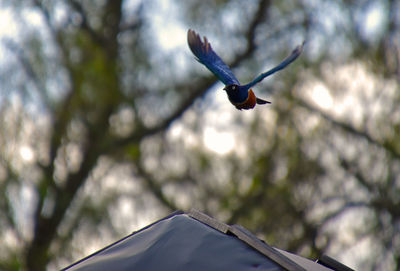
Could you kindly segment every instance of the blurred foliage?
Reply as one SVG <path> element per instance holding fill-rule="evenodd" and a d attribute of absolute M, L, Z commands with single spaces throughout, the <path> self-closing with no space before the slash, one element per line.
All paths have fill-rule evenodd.
<path fill-rule="evenodd" d="M 0 270 L 32 270 L 59 269 L 174 210 L 196 208 L 231 224 L 238 223 L 252 231 L 272 245 L 311 258 L 327 253 L 360 270 L 398 270 L 400 266 L 400 111 L 399 107 L 400 55 L 399 1 L 202 1 L 198 0 L 180 1 L 86 1 L 68 0 L 62 1 L 1 1 L 1 9 L 11 11 L 19 28 L 17 33 L 0 41 L 3 56 L 0 60 L 0 147 L 0 192 L 0 232 L 3 242 L 0 251 Z M 167 49 L 160 36 L 171 42 L 184 40 L 187 28 L 192 28 L 209 38 L 215 49 L 244 82 L 278 62 L 298 44 L 306 40 L 305 52 L 293 65 L 254 88 L 261 97 L 272 95 L 272 105 L 241 113 L 230 105 L 213 75 L 195 61 L 185 44 Z M 218 151 L 209 146 L 210 135 L 219 147 L 228 146 Z M 172 21 L 184 32 L 172 32 L 168 27 Z"/>

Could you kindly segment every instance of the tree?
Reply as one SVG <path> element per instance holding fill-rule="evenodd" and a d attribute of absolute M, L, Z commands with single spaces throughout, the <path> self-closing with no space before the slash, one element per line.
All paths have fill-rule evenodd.
<path fill-rule="evenodd" d="M 1 96 L 1 153 L 0 184 L 4 195 L 1 199 L 1 234 L 6 243 L 0 265 L 4 269 L 42 270 L 62 267 L 132 230 L 132 225 L 144 217 L 150 221 L 175 209 L 198 208 L 229 223 L 238 223 L 256 232 L 269 243 L 313 258 L 326 251 L 337 257 L 350 256 L 352 247 L 361 247 L 366 250 L 365 256 L 348 263 L 363 270 L 396 270 L 400 267 L 399 222 L 399 158 L 398 135 L 399 65 L 398 22 L 394 12 L 397 1 L 357 4 L 346 2 L 313 3 L 292 1 L 201 1 L 169 2 L 179 12 L 175 20 L 208 36 L 214 47 L 234 69 L 241 81 L 246 81 L 272 63 L 279 61 L 303 39 L 307 40 L 305 53 L 297 62 L 255 90 L 261 93 L 265 86 L 273 96 L 273 105 L 242 113 L 229 105 L 216 83 L 216 79 L 193 60 L 186 46 L 167 52 L 156 42 L 157 1 L 22 1 L 2 5 L 12 10 L 21 22 L 30 21 L 23 15 L 29 12 L 43 19 L 39 27 L 27 27 L 17 36 L 1 41 L 9 54 L 2 69 Z M 219 154 L 207 147 L 206 137 L 211 132 L 233 142 L 226 152 Z M 375 11 L 385 17 L 376 28 L 364 26 Z M 183 59 L 189 59 L 182 65 L 175 59 Z"/>

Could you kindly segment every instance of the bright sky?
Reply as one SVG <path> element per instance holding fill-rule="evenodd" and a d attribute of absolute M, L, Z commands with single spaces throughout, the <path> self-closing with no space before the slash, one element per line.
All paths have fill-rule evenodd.
<path fill-rule="evenodd" d="M 16 37 L 16 33 L 18 33 L 18 29 L 17 25 L 13 20 L 13 15 L 11 9 L 7 8 L 9 9 L 0 9 L 0 17 L 2 22 L 0 25 L 0 67 L 5 64 L 7 51 L 6 53 L 3 43 L 3 42 L 5 38 L 9 38 Z"/>

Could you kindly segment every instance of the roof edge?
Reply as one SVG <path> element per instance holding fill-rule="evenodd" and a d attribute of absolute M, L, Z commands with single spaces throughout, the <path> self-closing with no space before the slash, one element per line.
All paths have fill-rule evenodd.
<path fill-rule="evenodd" d="M 195 209 L 192 209 L 186 214 L 194 219 L 215 229 L 223 233 L 227 234 L 231 234 L 235 236 L 242 241 L 251 247 L 271 260 L 277 263 L 282 267 L 289 271 L 305 271 L 307 270 L 293 261 L 258 238 L 249 231 L 243 227 L 239 225 L 228 225 L 213 218 Z"/>
<path fill-rule="evenodd" d="M 216 219 L 209 216 L 195 209 L 191 209 L 190 211 L 186 213 L 186 214 L 192 218 L 217 230 L 223 233 L 228 233 L 230 226 L 222 222 L 221 222 Z"/>
<path fill-rule="evenodd" d="M 134 231 L 126 236 L 110 244 L 79 260 L 60 270 L 63 271 L 69 269 L 94 256 L 121 242 L 140 232 L 145 230 L 158 223 L 161 221 L 165 220 L 177 215 L 185 214 L 184 212 L 180 210 L 176 210 L 170 214 L 146 226 L 136 231 Z"/>

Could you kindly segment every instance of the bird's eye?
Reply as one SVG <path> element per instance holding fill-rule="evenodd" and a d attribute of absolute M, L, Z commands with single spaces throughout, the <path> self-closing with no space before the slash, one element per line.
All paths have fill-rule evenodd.
<path fill-rule="evenodd" d="M 233 90 L 236 90 L 236 86 L 234 84 L 232 87 Z"/>

